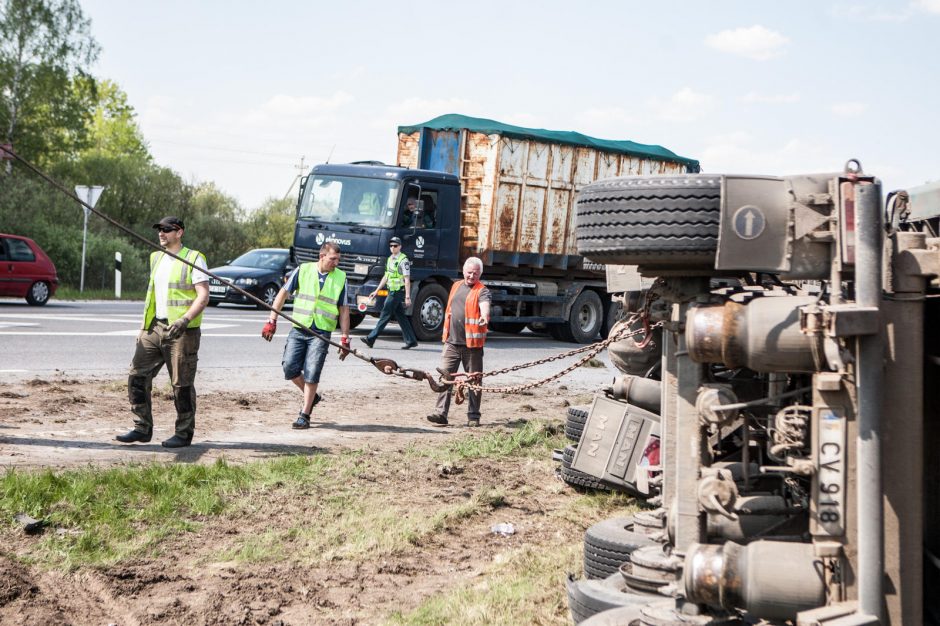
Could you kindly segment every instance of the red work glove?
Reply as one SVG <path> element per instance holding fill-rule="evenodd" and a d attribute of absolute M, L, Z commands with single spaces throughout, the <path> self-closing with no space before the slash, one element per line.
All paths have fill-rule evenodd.
<path fill-rule="evenodd" d="M 265 325 L 262 330 L 261 335 L 265 340 L 270 342 L 274 336 L 276 332 L 276 320 L 269 320 Z"/>
<path fill-rule="evenodd" d="M 342 337 L 340 341 L 342 347 L 338 351 L 340 361 L 344 360 L 349 353 L 350 343 L 350 337 Z"/>

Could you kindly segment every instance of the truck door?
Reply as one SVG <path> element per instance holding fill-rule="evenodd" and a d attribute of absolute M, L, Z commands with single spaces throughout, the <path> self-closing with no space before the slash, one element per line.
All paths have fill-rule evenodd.
<path fill-rule="evenodd" d="M 407 198 L 403 207 L 400 222 L 402 230 L 403 250 L 412 261 L 414 269 L 433 269 L 438 267 L 438 259 L 440 248 L 440 242 L 441 216 L 438 211 L 440 195 L 440 190 L 436 186 L 422 182 L 420 195 L 417 205 L 420 211 L 416 214 L 409 211 Z"/>

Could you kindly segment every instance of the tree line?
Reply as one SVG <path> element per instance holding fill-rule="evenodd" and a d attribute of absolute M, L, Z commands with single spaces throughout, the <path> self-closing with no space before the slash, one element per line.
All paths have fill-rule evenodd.
<path fill-rule="evenodd" d="M 186 182 L 176 171 L 155 163 L 127 96 L 115 82 L 89 73 L 100 51 L 77 0 L 0 0 L 0 143 L 11 144 L 16 153 L 35 164 L 68 189 L 90 183 L 108 186 L 96 208 L 143 236 L 155 240 L 151 225 L 165 214 L 179 215 L 186 223 L 186 243 L 206 253 L 210 266 L 219 265 L 253 247 L 288 247 L 293 234 L 294 200 L 272 198 L 250 212 L 211 182 Z M 83 216 L 82 207 L 15 161 L 0 164 L 0 232 L 27 236 L 37 241 L 55 262 L 61 283 L 76 287 L 80 283 Z M 85 288 L 112 288 L 114 252 L 122 252 L 124 288 L 138 291 L 145 288 L 148 274 L 147 261 L 151 250 L 93 215 L 88 222 Z"/>

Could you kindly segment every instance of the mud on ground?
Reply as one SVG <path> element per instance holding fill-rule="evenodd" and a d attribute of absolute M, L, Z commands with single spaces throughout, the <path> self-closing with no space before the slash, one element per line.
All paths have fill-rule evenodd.
<path fill-rule="evenodd" d="M 443 590 L 479 584 L 482 575 L 509 552 L 522 549 L 549 550 L 580 542 L 584 526 L 594 520 L 569 521 L 559 514 L 576 496 L 553 476 L 551 460 L 509 459 L 468 461 L 458 474 L 435 471 L 434 465 L 420 464 L 389 476 L 387 488 L 414 505 L 417 514 L 441 501 L 463 496 L 479 481 L 487 481 L 507 493 L 505 506 L 468 518 L 446 531 L 425 538 L 405 554 L 313 565 L 298 562 L 252 563 L 217 560 L 233 537 L 264 533 L 303 513 L 291 502 L 270 502 L 234 526 L 221 520 L 209 520 L 198 532 L 175 535 L 150 556 L 106 567 L 85 567 L 69 572 L 29 565 L 29 555 L 37 540 L 6 520 L 0 534 L 0 624 L 380 624 L 396 611 L 406 614 Z M 364 392 L 328 392 L 314 413 L 314 427 L 307 431 L 292 431 L 289 426 L 296 415 L 299 392 L 292 390 L 243 393 L 200 392 L 194 446 L 174 452 L 161 448 L 158 441 L 172 435 L 173 404 L 168 388 L 155 390 L 155 436 L 151 444 L 123 446 L 112 439 L 132 425 L 124 388 L 121 384 L 59 379 L 33 381 L 25 385 L 0 385 L 0 464 L 21 469 L 149 462 L 208 462 L 221 457 L 236 463 L 287 454 L 328 454 L 351 448 L 392 455 L 410 445 L 443 441 L 464 435 L 479 436 L 521 419 L 550 418 L 562 422 L 567 404 L 587 401 L 589 394 L 573 394 L 563 386 L 524 396 L 486 395 L 482 428 L 465 429 L 465 406 L 454 407 L 451 427 L 428 427 L 423 417 L 433 410 L 434 396 L 414 383 L 394 381 Z M 552 623 L 569 623 L 564 602 L 563 571 L 559 569 L 557 587 L 547 591 Z M 492 534 L 491 525 L 509 520 L 518 532 L 509 538 Z"/>

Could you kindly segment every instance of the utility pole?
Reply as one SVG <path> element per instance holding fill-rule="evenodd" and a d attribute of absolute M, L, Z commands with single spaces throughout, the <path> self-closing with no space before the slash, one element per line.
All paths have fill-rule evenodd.
<path fill-rule="evenodd" d="M 289 196 L 294 186 L 304 175 L 306 170 L 305 163 L 305 155 L 302 155 L 300 159 L 299 165 L 295 165 L 294 168 L 299 171 L 293 180 L 289 188 L 285 194 L 284 199 L 286 200 Z"/>
<path fill-rule="evenodd" d="M 75 187 L 76 195 L 87 204 L 82 206 L 84 215 L 80 282 L 80 293 L 84 291 L 85 267 L 88 217 L 90 212 L 89 207 L 94 208 L 101 194 L 105 187 L 101 186 L 76 186 Z"/>

